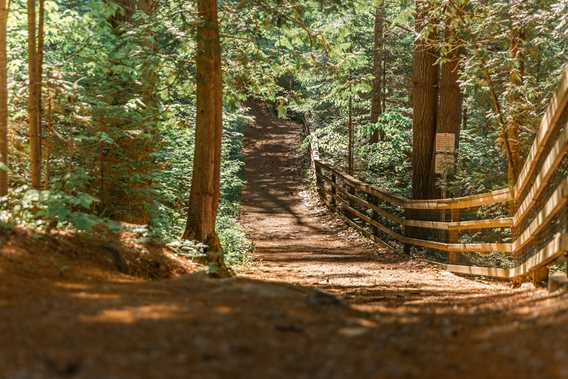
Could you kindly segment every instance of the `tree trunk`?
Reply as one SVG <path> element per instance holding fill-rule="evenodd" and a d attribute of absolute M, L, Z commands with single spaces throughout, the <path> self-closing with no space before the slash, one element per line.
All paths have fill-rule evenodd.
<path fill-rule="evenodd" d="M 430 41 L 420 40 L 415 41 L 413 63 L 413 91 L 412 95 L 413 107 L 413 142 L 412 165 L 413 172 L 412 183 L 412 195 L 414 199 L 426 199 L 437 198 L 441 195 L 434 180 L 435 140 L 436 136 L 438 96 L 438 82 L 439 70 L 436 62 L 437 58 L 436 51 L 431 45 Z M 417 13 L 416 18 L 416 32 L 420 33 L 425 26 L 425 18 L 427 1 L 416 2 Z M 432 220 L 439 215 L 431 212 L 414 210 L 408 214 L 409 218 L 420 220 Z M 413 237 L 427 239 L 433 235 L 426 230 L 417 228 L 407 228 L 406 233 Z M 430 35 L 426 38 L 431 41 L 434 37 Z"/>
<path fill-rule="evenodd" d="M 370 123 L 377 123 L 378 120 L 383 111 L 383 84 L 384 36 L 384 11 L 385 13 L 384 3 L 381 3 L 376 9 L 375 18 L 374 37 L 373 60 L 373 76 L 374 76 L 372 88 L 371 113 Z M 371 143 L 377 143 L 381 138 L 380 132 L 378 130 L 373 133 L 371 139 Z"/>
<path fill-rule="evenodd" d="M 520 147 L 519 132 L 522 119 L 519 111 L 522 107 L 519 89 L 522 85 L 524 72 L 524 61 L 521 49 L 523 41 L 523 35 L 521 23 L 517 16 L 518 8 L 523 4 L 518 0 L 514 0 L 511 6 L 511 20 L 512 24 L 510 37 L 511 45 L 511 56 L 513 64 L 511 68 L 510 73 L 512 87 L 509 91 L 508 104 L 511 110 L 511 114 L 508 121 L 506 135 L 509 150 L 508 163 L 508 180 L 511 187 L 515 185 L 522 165 L 521 151 Z"/>
<path fill-rule="evenodd" d="M 215 228 L 217 213 L 220 200 L 220 179 L 221 149 L 223 125 L 222 117 L 223 111 L 222 99 L 223 95 L 223 84 L 221 62 L 221 53 L 216 0 L 198 0 L 198 16 L 196 61 L 197 75 L 196 79 L 197 87 L 197 118 L 195 148 L 189 213 L 187 225 L 183 238 L 205 243 L 207 247 L 206 253 L 211 274 L 218 276 L 225 276 L 229 274 L 228 270 L 225 265 L 223 252 Z"/>
<path fill-rule="evenodd" d="M 0 192 L 0 196 L 5 196 L 8 192 L 8 174 L 7 170 L 8 162 L 8 94 L 7 71 L 7 24 L 9 11 L 8 6 L 8 0 L 0 0 L 0 167 Z"/>
<path fill-rule="evenodd" d="M 32 187 L 36 189 L 41 189 L 41 126 L 40 122 L 41 118 L 40 112 L 41 78 L 37 78 L 40 71 L 38 52 L 38 44 L 36 32 L 36 0 L 27 0 L 28 30 L 28 68 L 29 84 L 28 107 L 28 117 L 30 145 L 31 181 Z"/>
<path fill-rule="evenodd" d="M 437 124 L 435 174 L 439 177 L 450 174 L 454 169 L 457 149 L 459 142 L 459 138 L 462 113 L 462 96 L 458 82 L 459 78 L 459 54 L 457 50 L 453 50 L 449 55 L 441 66 L 441 72 L 439 90 L 439 104 L 437 114 Z"/>
<path fill-rule="evenodd" d="M 446 40 L 453 49 L 446 58 L 446 60 L 441 66 L 441 72 L 439 90 L 439 101 L 437 121 L 436 144 L 435 171 L 435 178 L 442 183 L 442 198 L 448 197 L 447 188 L 448 179 L 455 170 L 455 164 L 459 142 L 462 113 L 462 96 L 459 85 L 459 52 L 456 47 L 452 45 L 452 34 L 451 30 L 446 30 Z M 448 233 L 440 233 L 440 237 L 451 243 L 455 243 L 459 242 L 459 232 L 450 232 Z M 459 210 L 453 210 L 445 215 L 451 221 L 460 221 L 460 214 Z M 458 264 L 460 259 L 460 253 L 449 254 L 449 264 Z"/>
<path fill-rule="evenodd" d="M 348 175 L 354 175 L 354 140 L 353 117 L 353 101 L 352 88 L 351 83 L 349 87 L 350 93 L 348 104 L 348 120 L 347 124 L 348 132 Z"/>
<path fill-rule="evenodd" d="M 436 51 L 424 41 L 418 40 L 415 44 L 414 50 L 413 75 L 413 106 L 414 110 L 413 121 L 413 153 L 412 157 L 413 177 L 413 199 L 437 198 L 439 194 L 433 179 L 434 146 L 437 123 L 436 119 L 438 98 L 438 68 L 436 64 Z M 424 26 L 424 2 L 417 2 L 417 31 L 420 32 Z"/>

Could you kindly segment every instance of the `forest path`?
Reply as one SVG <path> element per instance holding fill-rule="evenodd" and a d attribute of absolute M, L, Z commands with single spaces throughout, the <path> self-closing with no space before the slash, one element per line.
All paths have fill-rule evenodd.
<path fill-rule="evenodd" d="M 256 245 L 255 265 L 242 274 L 249 278 L 290 283 L 297 286 L 321 289 L 338 297 L 352 308 L 368 315 L 366 321 L 344 332 L 349 336 L 367 336 L 345 351 L 340 361 L 328 363 L 334 367 L 344 365 L 358 367 L 357 372 L 376 372 L 373 378 L 404 377 L 461 378 L 498 377 L 503 378 L 568 377 L 568 305 L 559 300 L 558 295 L 549 296 L 544 290 L 535 290 L 529 287 L 513 291 L 508 283 L 487 282 L 460 277 L 420 260 L 381 248 L 360 238 L 327 211 L 310 202 L 303 180 L 303 155 L 300 150 L 302 127 L 296 123 L 275 120 L 268 109 L 259 105 L 255 111 L 256 122 L 246 133 L 245 151 L 247 187 L 243 194 L 242 221 Z"/>
<path fill-rule="evenodd" d="M 507 285 L 463 279 L 422 261 L 379 249 L 359 238 L 325 210 L 309 203 L 302 184 L 302 155 L 299 150 L 301 127 L 295 123 L 274 121 L 267 110 L 258 109 L 256 124 L 247 130 L 246 151 L 248 185 L 243 194 L 243 221 L 258 246 L 252 264 L 239 268 L 239 277 L 221 280 L 209 279 L 202 268 L 176 256 L 163 246 L 144 246 L 135 234 L 116 241 L 109 252 L 108 240 L 84 235 L 39 238 L 28 230 L 0 230 L 0 379 L 391 379 L 568 378 L 568 294 L 528 289 L 510 289 Z M 119 250 L 130 269 L 122 275 L 112 257 Z"/>

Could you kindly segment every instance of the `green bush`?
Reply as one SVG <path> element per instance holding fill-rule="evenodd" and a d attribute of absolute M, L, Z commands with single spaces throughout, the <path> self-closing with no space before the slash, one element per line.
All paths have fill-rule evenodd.
<path fill-rule="evenodd" d="M 186 224 L 192 172 L 192 166 L 194 146 L 194 129 L 187 127 L 172 127 L 171 122 L 164 125 L 162 134 L 163 140 L 163 145 L 160 151 L 156 154 L 156 158 L 161 168 L 155 177 L 157 198 L 157 205 L 154 210 L 151 222 L 151 232 L 153 237 L 164 241 L 175 247 L 174 250 L 185 256 L 199 256 L 204 251 L 198 245 L 189 246 L 187 241 L 180 240 Z M 248 119 L 241 111 L 234 114 L 226 113 L 223 146 L 223 157 L 221 171 L 221 200 L 217 223 L 217 228 L 220 240 L 228 262 L 232 264 L 240 264 L 246 262 L 248 254 L 253 250 L 253 245 L 237 222 L 240 215 L 240 196 L 244 181 L 244 163 L 242 155 L 242 142 L 243 138 L 242 129 L 247 125 Z"/>
<path fill-rule="evenodd" d="M 96 215 L 93 211 L 99 200 L 84 191 L 89 181 L 84 172 L 79 170 L 71 174 L 68 174 L 51 185 L 50 190 L 39 191 L 26 186 L 22 186 L 11 191 L 8 196 L 0 198 L 0 220 L 5 223 L 16 224 L 46 230 L 70 228 L 80 231 L 90 231 L 99 226 L 103 226 L 112 231 L 119 231 L 119 225 L 111 220 Z"/>

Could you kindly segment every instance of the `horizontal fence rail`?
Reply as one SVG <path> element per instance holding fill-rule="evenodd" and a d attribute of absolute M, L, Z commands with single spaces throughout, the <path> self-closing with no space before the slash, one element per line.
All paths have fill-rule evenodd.
<path fill-rule="evenodd" d="M 504 253 L 514 259 L 516 266 L 511 268 L 480 267 L 451 264 L 446 266 L 449 271 L 463 274 L 487 276 L 515 280 L 535 273 L 568 251 L 568 179 L 564 171 L 568 171 L 568 68 L 564 73 L 559 87 L 551 101 L 516 185 L 511 189 L 502 189 L 482 194 L 457 198 L 434 200 L 413 200 L 398 196 L 362 181 L 322 161 L 315 137 L 310 138 L 312 165 L 315 172 L 318 193 L 328 207 L 338 212 L 347 223 L 373 239 L 388 244 L 385 239 L 397 242 L 401 244 L 443 251 L 450 254 L 459 253 Z M 513 210 L 511 217 L 473 220 L 460 220 L 460 212 L 502 204 Z M 462 243 L 458 242 L 460 233 L 488 230 L 499 236 L 510 233 L 513 242 L 496 242 Z M 445 233 L 449 243 L 416 238 L 416 230 L 430 230 L 431 235 Z M 432 220 L 412 219 L 417 212 L 435 215 Z M 310 134 L 309 126 L 306 121 L 306 133 Z"/>

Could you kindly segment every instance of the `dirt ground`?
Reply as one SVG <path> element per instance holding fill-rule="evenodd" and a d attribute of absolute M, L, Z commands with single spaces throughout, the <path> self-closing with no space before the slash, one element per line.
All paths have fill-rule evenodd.
<path fill-rule="evenodd" d="M 512 290 L 507 284 L 458 277 L 427 263 L 367 243 L 311 201 L 302 184 L 302 156 L 299 150 L 301 127 L 291 122 L 275 122 L 266 108 L 258 110 L 256 125 L 246 131 L 247 190 L 243 193 L 243 222 L 257 246 L 253 264 L 240 269 L 238 279 L 210 280 L 197 265 L 183 261 L 162 248 L 117 241 L 111 245 L 86 238 L 39 239 L 24 231 L 0 234 L 0 379 L 86 378 L 91 379 L 172 378 L 334 379 L 448 378 L 568 378 L 568 295 L 524 287 Z"/>

